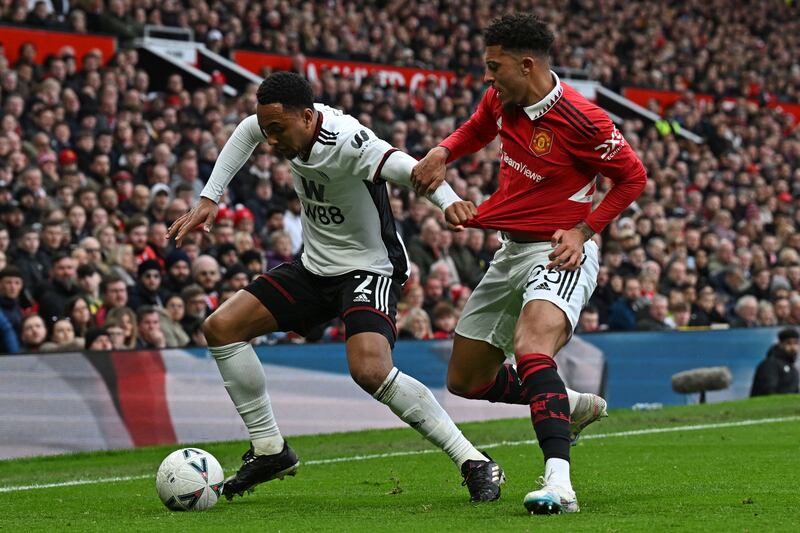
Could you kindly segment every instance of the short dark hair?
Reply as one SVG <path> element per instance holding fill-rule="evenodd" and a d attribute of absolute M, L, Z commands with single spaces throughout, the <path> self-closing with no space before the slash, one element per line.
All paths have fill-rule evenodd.
<path fill-rule="evenodd" d="M 141 322 L 144 318 L 146 316 L 154 313 L 158 314 L 159 313 L 158 309 L 154 306 L 150 305 L 145 305 L 140 307 L 139 307 L 136 313 L 137 324 Z"/>
<path fill-rule="evenodd" d="M 256 94 L 259 105 L 265 105 L 275 103 L 280 103 L 286 108 L 297 110 L 314 107 L 314 100 L 312 87 L 305 77 L 293 72 L 279 71 L 271 74 L 262 82 Z"/>
<path fill-rule="evenodd" d="M 547 27 L 546 23 L 531 13 L 512 13 L 493 19 L 484 32 L 485 46 L 500 46 L 504 49 L 518 51 L 529 51 L 541 56 L 548 56 L 554 40 L 554 35 Z"/>

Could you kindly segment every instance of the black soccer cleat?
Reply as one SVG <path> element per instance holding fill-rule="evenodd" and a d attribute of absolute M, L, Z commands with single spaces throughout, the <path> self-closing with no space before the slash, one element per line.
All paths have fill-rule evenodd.
<path fill-rule="evenodd" d="M 295 476 L 300 464 L 298 457 L 285 441 L 282 451 L 276 454 L 256 456 L 252 446 L 242 457 L 244 463 L 235 475 L 231 476 L 225 480 L 222 493 L 230 502 L 236 495 L 243 496 L 245 492 L 253 492 L 255 486 L 261 483 L 276 479 L 282 479 L 286 476 Z"/>
<path fill-rule="evenodd" d="M 464 478 L 462 485 L 466 485 L 470 493 L 470 502 L 486 502 L 498 500 L 501 493 L 501 485 L 505 483 L 505 476 L 501 467 L 495 462 L 491 458 L 488 454 L 483 453 L 489 461 L 469 460 L 463 463 L 461 467 L 461 471 Z"/>

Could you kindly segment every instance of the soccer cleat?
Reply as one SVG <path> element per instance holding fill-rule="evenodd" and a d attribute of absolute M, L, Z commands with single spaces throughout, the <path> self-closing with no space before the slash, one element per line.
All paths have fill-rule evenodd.
<path fill-rule="evenodd" d="M 462 485 L 466 485 L 470 493 L 470 502 L 484 502 L 493 501 L 499 499 L 501 491 L 501 487 L 505 482 L 505 476 L 501 467 L 495 462 L 491 458 L 488 454 L 482 453 L 489 461 L 471 460 L 465 461 L 461 467 L 461 471 L 464 478 Z"/>
<path fill-rule="evenodd" d="M 582 430 L 592 423 L 601 418 L 608 416 L 607 409 L 607 404 L 605 400 L 599 396 L 589 393 L 582 393 L 576 405 L 575 409 L 570 415 L 570 442 L 572 446 L 576 445 Z"/>
<path fill-rule="evenodd" d="M 286 476 L 295 476 L 300 463 L 297 455 L 285 442 L 282 451 L 276 454 L 256 456 L 252 446 L 242 457 L 244 463 L 235 475 L 231 476 L 225 480 L 222 493 L 230 502 L 236 495 L 243 496 L 245 492 L 253 492 L 255 485 L 275 479 L 282 479 Z"/>
<path fill-rule="evenodd" d="M 572 513 L 579 512 L 579 508 L 575 492 L 571 488 L 567 488 L 550 484 L 540 478 L 540 483 L 542 483 L 542 488 L 528 493 L 523 500 L 523 504 L 530 514 L 553 514 Z"/>

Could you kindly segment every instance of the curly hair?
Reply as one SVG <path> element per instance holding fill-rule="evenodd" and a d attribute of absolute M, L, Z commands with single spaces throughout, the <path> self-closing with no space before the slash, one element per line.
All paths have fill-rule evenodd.
<path fill-rule="evenodd" d="M 534 15 L 527 13 L 515 13 L 504 15 L 491 21 L 484 33 L 486 46 L 500 46 L 507 50 L 522 51 L 529 51 L 541 56 L 548 56 L 554 40 L 554 35 L 547 27 L 546 23 Z"/>
<path fill-rule="evenodd" d="M 279 71 L 271 74 L 262 82 L 256 94 L 259 105 L 265 105 L 273 103 L 280 103 L 286 108 L 297 110 L 308 108 L 313 108 L 314 102 L 313 92 L 310 83 L 302 76 L 293 72 Z"/>

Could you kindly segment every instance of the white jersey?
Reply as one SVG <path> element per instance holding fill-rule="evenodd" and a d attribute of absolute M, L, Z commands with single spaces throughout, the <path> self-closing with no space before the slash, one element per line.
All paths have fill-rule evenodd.
<path fill-rule="evenodd" d="M 403 243 L 396 231 L 385 182 L 381 178 L 381 170 L 388 156 L 396 150 L 353 117 L 327 106 L 315 104 L 319 117 L 312 147 L 308 159 L 304 160 L 299 156 L 290 161 L 295 190 L 302 203 L 302 225 L 304 240 L 303 265 L 312 273 L 323 276 L 333 276 L 357 270 L 363 270 L 395 278 L 402 283 L 407 278 L 409 263 Z"/>
<path fill-rule="evenodd" d="M 312 146 L 307 161 L 298 156 L 290 161 L 294 188 L 302 204 L 301 219 L 304 249 L 301 260 L 308 271 L 321 276 L 334 276 L 357 270 L 363 270 L 391 277 L 402 283 L 407 279 L 409 263 L 404 246 L 395 228 L 386 185 L 380 174 L 403 186 L 410 187 L 410 173 L 416 161 L 379 138 L 354 118 L 328 106 L 315 104 L 318 115 Z M 251 115 L 241 122 L 221 152 L 202 195 L 217 203 L 229 182 L 250 156 L 257 145 L 266 140 L 258 124 L 256 115 Z M 438 189 L 430 198 L 442 208 L 457 199 L 449 185 Z"/>

